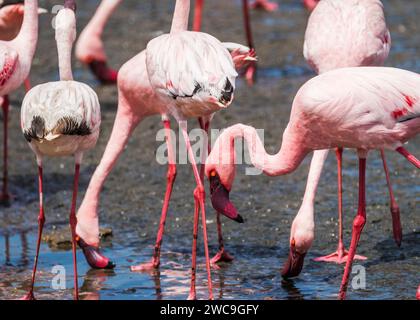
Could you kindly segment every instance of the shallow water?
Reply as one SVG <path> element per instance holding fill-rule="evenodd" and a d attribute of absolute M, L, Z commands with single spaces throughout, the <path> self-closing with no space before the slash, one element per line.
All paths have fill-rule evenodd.
<path fill-rule="evenodd" d="M 160 127 L 159 116 L 145 120 L 134 134 L 126 150 L 107 182 L 101 198 L 101 225 L 113 227 L 113 237 L 103 242 L 103 249 L 118 265 L 114 271 L 90 271 L 79 253 L 79 282 L 82 299 L 184 299 L 188 296 L 194 185 L 190 166 L 180 165 L 171 204 L 163 246 L 160 273 L 145 274 L 129 272 L 129 265 L 149 260 L 159 220 L 164 190 L 166 168 L 155 161 L 155 151 L 160 144 L 155 138 Z M 244 176 L 244 167 L 239 167 L 232 199 L 247 222 L 241 226 L 224 219 L 224 233 L 227 250 L 236 257 L 233 263 L 223 265 L 212 273 L 215 297 L 222 299 L 336 299 L 344 266 L 312 262 L 312 258 L 332 252 L 336 246 L 337 209 L 336 190 L 336 167 L 334 156 L 330 154 L 320 186 L 316 204 L 316 237 L 300 277 L 290 281 L 282 280 L 279 270 L 287 257 L 290 225 L 299 207 L 304 191 L 310 156 L 293 175 L 276 178 Z M 420 280 L 420 220 L 419 211 L 420 197 L 419 172 L 397 154 L 387 153 L 395 191 L 400 207 L 404 234 L 403 247 L 397 248 L 393 240 L 386 185 L 379 153 L 373 151 L 368 160 L 367 187 L 368 219 L 357 253 L 368 256 L 368 261 L 355 263 L 366 268 L 366 290 L 349 290 L 348 299 L 413 299 Z M 281 134 L 286 126 L 292 100 L 299 87 L 313 75 L 302 57 L 302 44 L 307 15 L 297 0 L 281 1 L 281 11 L 271 14 L 256 11 L 252 15 L 256 44 L 260 61 L 257 85 L 249 89 L 243 80 L 239 80 L 235 103 L 226 111 L 216 116 L 212 127 L 221 128 L 240 122 L 265 129 L 265 142 L 269 153 L 278 150 Z M 22 91 L 12 96 L 10 166 L 11 191 L 16 197 L 10 208 L 0 208 L 0 299 L 14 299 L 22 296 L 28 288 L 36 239 L 38 206 L 35 161 L 19 130 L 19 108 L 23 95 Z M 126 1 L 112 19 L 105 33 L 105 44 L 112 65 L 117 67 L 143 49 L 149 40 L 169 28 L 172 11 L 172 1 Z M 420 72 L 418 53 L 420 38 L 420 27 L 417 21 L 420 11 L 417 1 L 389 0 L 384 2 L 389 26 L 393 39 L 393 48 L 387 65 Z M 48 230 L 66 225 L 70 204 L 73 163 L 71 159 L 48 159 L 45 164 L 45 202 Z M 72 263 L 70 250 L 53 250 L 43 243 L 41 253 L 36 293 L 39 299 L 71 299 Z M 115 87 L 100 87 L 87 70 L 75 61 L 74 68 L 75 77 L 94 86 L 100 97 L 103 113 L 102 133 L 97 148 L 85 156 L 82 172 L 79 203 L 95 168 L 101 157 L 112 128 L 117 98 Z M 227 1 L 207 1 L 203 29 L 224 41 L 244 42 L 239 0 Z M 58 78 L 53 30 L 50 26 L 51 15 L 41 17 L 41 37 L 31 77 L 34 84 Z M 357 205 L 357 160 L 353 151 L 346 151 L 344 172 L 345 242 L 350 243 L 350 227 Z M 198 298 L 207 298 L 204 256 L 200 233 L 198 260 Z M 62 264 L 67 272 L 67 290 L 51 289 L 52 268 Z M 99 1 L 84 1 L 79 3 L 78 26 L 80 30 L 85 24 Z M 216 219 L 213 211 L 208 207 L 208 225 L 210 251 L 213 255 L 217 250 Z M 420 138 L 415 138 L 407 147 L 414 153 L 419 150 Z M 50 9 L 55 1 L 42 1 Z"/>

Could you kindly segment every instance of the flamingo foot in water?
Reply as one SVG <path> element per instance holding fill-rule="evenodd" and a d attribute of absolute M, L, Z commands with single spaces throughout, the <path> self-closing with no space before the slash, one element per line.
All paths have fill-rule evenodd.
<path fill-rule="evenodd" d="M 278 10 L 278 6 L 279 7 L 277 3 L 268 1 L 269 0 L 256 0 L 251 4 L 251 8 L 254 9 L 260 9 L 264 10 L 268 12 L 272 12 Z"/>
<path fill-rule="evenodd" d="M 234 260 L 234 257 L 229 254 L 228 252 L 223 249 L 219 251 L 218 252 L 210 261 L 213 267 L 217 267 L 216 264 L 222 262 L 230 262 Z"/>
<path fill-rule="evenodd" d="M 315 258 L 314 261 L 319 262 L 329 262 L 338 264 L 342 264 L 347 262 L 348 255 L 348 251 L 343 248 L 343 249 L 337 251 L 329 255 L 321 257 Z M 354 259 L 357 260 L 367 260 L 367 257 L 359 255 L 355 255 Z"/>
<path fill-rule="evenodd" d="M 106 61 L 102 61 L 94 60 L 88 64 L 92 72 L 96 77 L 102 84 L 116 84 L 117 82 L 118 72 L 110 68 L 109 67 Z"/>
<path fill-rule="evenodd" d="M 131 271 L 136 272 L 146 272 L 155 270 L 159 268 L 160 263 L 154 259 L 150 260 L 152 261 L 146 263 L 140 264 L 136 266 L 131 266 Z"/>
<path fill-rule="evenodd" d="M 87 261 L 91 268 L 96 269 L 114 269 L 116 265 L 114 262 L 100 253 L 99 248 L 87 244 L 81 237 L 77 236 L 76 235 L 76 239 L 77 243 L 82 250 L 85 257 Z"/>

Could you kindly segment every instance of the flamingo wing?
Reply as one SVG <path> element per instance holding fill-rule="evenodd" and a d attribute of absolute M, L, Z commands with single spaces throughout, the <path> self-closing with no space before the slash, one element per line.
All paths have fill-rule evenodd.
<path fill-rule="evenodd" d="M 192 98 L 204 101 L 212 97 L 219 100 L 226 96 L 227 90 L 230 94 L 235 87 L 235 80 L 238 75 L 234 68 L 234 64 L 231 56 L 228 51 L 219 40 L 205 33 L 193 32 L 186 31 L 175 34 L 165 34 L 150 41 L 147 47 L 146 52 L 147 69 L 152 86 L 159 92 L 172 99 L 185 98 Z"/>
<path fill-rule="evenodd" d="M 1 92 L 7 83 L 8 81 L 12 76 L 15 70 L 17 64 L 18 58 L 18 54 L 16 50 L 5 45 L 1 45 L 0 48 L 0 92 Z"/>
<path fill-rule="evenodd" d="M 88 86 L 82 83 L 71 81 L 61 81 L 43 84 L 35 87 L 27 93 L 23 102 L 21 112 L 21 127 L 26 139 L 30 142 L 32 139 L 39 140 L 53 140 L 63 135 L 84 136 L 89 135 L 99 130 L 101 119 L 99 102 L 96 93 Z"/>

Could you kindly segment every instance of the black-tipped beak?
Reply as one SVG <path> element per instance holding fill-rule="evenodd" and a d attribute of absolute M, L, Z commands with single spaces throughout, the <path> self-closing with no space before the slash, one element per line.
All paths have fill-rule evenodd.
<path fill-rule="evenodd" d="M 298 276 L 301 273 L 303 266 L 306 253 L 300 253 L 296 251 L 294 247 L 291 247 L 290 250 L 288 259 L 285 264 L 281 272 L 282 277 L 286 278 L 290 278 Z"/>
<path fill-rule="evenodd" d="M 229 192 L 222 184 L 219 177 L 215 172 L 210 175 L 210 186 L 211 200 L 213 208 L 218 212 L 231 219 L 239 223 L 243 223 L 244 219 L 238 214 L 237 210 L 234 206 L 230 201 L 229 196 Z"/>

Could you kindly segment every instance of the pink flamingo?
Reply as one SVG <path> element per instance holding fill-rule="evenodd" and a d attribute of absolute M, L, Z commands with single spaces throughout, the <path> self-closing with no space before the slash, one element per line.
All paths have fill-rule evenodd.
<path fill-rule="evenodd" d="M 0 65 L 1 69 L 0 78 L 0 102 L 2 106 L 4 126 L 3 143 L 3 184 L 0 196 L 0 202 L 7 203 L 10 201 L 10 195 L 8 189 L 8 136 L 9 94 L 21 86 L 29 74 L 36 47 L 38 36 L 38 8 L 37 1 L 33 0 L 26 0 L 25 4 L 23 21 L 18 35 L 11 40 L 7 41 L 3 40 L 0 41 Z M 6 8 L 1 9 L 6 11 Z"/>
<path fill-rule="evenodd" d="M 341 1 L 331 0 L 323 0 L 316 8 L 310 16 L 305 36 L 304 55 L 310 66 L 318 73 L 322 73 L 342 67 L 370 66 L 379 66 L 383 64 L 389 53 L 391 45 L 391 37 L 386 25 L 382 4 L 379 0 L 360 1 L 356 0 Z M 314 223 L 307 222 L 314 217 L 314 204 L 315 196 L 323 166 L 330 150 L 315 151 L 308 178 L 307 189 L 300 209 L 292 225 L 290 240 L 290 255 L 282 271 L 283 277 L 293 277 L 299 275 L 303 266 L 304 258 L 312 243 L 314 235 Z M 342 196 L 342 148 L 338 148 L 336 152 L 338 167 L 338 217 L 339 222 L 338 231 L 338 246 L 337 251 L 327 256 L 314 259 L 318 261 L 345 263 L 347 259 L 348 253 L 344 248 L 342 226 L 342 211 L 343 207 Z M 382 149 L 381 154 L 386 175 L 390 197 L 390 204 L 393 221 L 394 237 L 398 245 L 401 245 L 402 233 L 398 206 L 394 198 L 384 152 Z M 367 258 L 356 255 L 356 259 L 364 260 Z M 344 16 L 346 23 L 341 22 Z"/>
<path fill-rule="evenodd" d="M 307 10 L 311 11 L 315 9 L 315 8 L 318 4 L 320 0 L 303 0 L 304 5 L 307 9 Z"/>
<path fill-rule="evenodd" d="M 117 72 L 109 67 L 107 61 L 107 55 L 106 55 L 102 39 L 102 35 L 107 22 L 122 0 L 102 0 L 94 15 L 88 24 L 84 29 L 80 35 L 76 45 L 76 56 L 78 60 L 87 65 L 88 65 L 92 72 L 101 83 L 106 84 L 112 84 L 117 82 Z"/>
<path fill-rule="evenodd" d="M 82 203 L 78 211 L 78 223 L 76 231 L 79 237 L 94 250 L 98 250 L 99 238 L 98 210 L 100 193 L 107 178 L 123 151 L 133 131 L 144 118 L 154 115 L 161 115 L 165 130 L 169 164 L 167 174 L 166 190 L 155 247 L 151 261 L 132 268 L 133 271 L 145 271 L 158 268 L 160 264 L 160 254 L 165 224 L 174 182 L 177 174 L 174 152 L 172 146 L 169 116 L 173 113 L 168 110 L 168 104 L 159 99 L 146 70 L 149 70 L 146 64 L 146 53 L 151 54 L 152 46 L 164 38 L 155 39 L 149 46 L 147 50 L 143 51 L 123 65 L 119 71 L 118 82 L 118 109 L 112 133 L 103 156 L 92 177 Z M 201 63 L 217 70 L 219 61 L 224 61 L 224 67 L 234 74 L 231 69 L 232 59 L 236 68 L 243 67 L 244 63 L 255 60 L 250 49 L 233 43 L 225 43 L 223 48 L 217 40 L 204 33 L 184 32 L 164 36 L 176 39 L 180 36 L 184 36 L 189 46 L 186 50 L 190 50 L 191 41 L 190 34 L 200 45 L 204 44 L 202 38 L 210 40 L 219 56 L 211 55 L 200 63 L 196 63 L 201 51 L 198 51 L 192 55 L 197 72 L 201 70 Z M 206 76 L 190 89 L 183 84 L 182 90 L 186 90 L 185 95 L 195 94 L 190 98 L 182 98 L 178 81 L 171 80 L 173 86 L 170 102 L 189 103 L 201 98 L 204 104 L 195 104 L 191 106 L 191 116 L 195 117 L 206 118 L 200 120 L 202 127 L 208 129 L 210 115 L 201 117 L 202 106 L 210 105 L 208 112 L 220 107 L 214 99 L 215 105 L 209 103 L 207 84 L 200 82 L 207 80 Z M 173 23 L 173 30 L 186 30 L 189 16 L 189 0 L 177 0 Z M 190 298 L 195 298 L 195 268 L 193 271 Z M 227 91 L 224 96 L 226 100 L 226 106 L 230 103 L 229 96 L 229 89 L 226 82 Z M 96 264 L 95 259 L 98 254 L 94 254 L 90 262 L 91 266 Z M 201 203 L 201 190 L 195 193 Z M 231 50 L 232 57 L 226 56 L 226 49 Z M 219 88 L 214 86 L 215 93 L 220 94 Z M 203 51 L 207 46 L 198 46 Z M 189 65 L 185 64 L 186 69 L 190 70 Z M 168 93 L 167 89 L 162 88 L 163 92 Z M 199 222 L 195 219 L 195 228 Z M 230 80 L 233 89 L 234 81 Z M 173 65 L 180 66 L 180 62 Z M 177 116 L 184 116 L 182 112 Z"/>
<path fill-rule="evenodd" d="M 366 158 L 369 150 L 395 149 L 420 170 L 420 161 L 403 148 L 403 144 L 420 133 L 420 97 L 418 93 L 420 78 L 418 74 L 399 69 L 379 67 L 356 67 L 339 69 L 322 74 L 307 82 L 299 91 L 294 100 L 289 123 L 284 133 L 280 151 L 274 155 L 267 154 L 254 128 L 239 124 L 226 129 L 217 140 L 206 162 L 206 175 L 210 178 L 212 203 L 216 210 L 231 218 L 235 218 L 239 215 L 229 199 L 235 175 L 235 162 L 234 139 L 242 136 L 248 144 L 253 165 L 269 176 L 284 175 L 295 171 L 310 151 L 335 148 L 351 148 L 357 150 L 359 158 L 359 207 L 353 226 L 352 239 L 338 298 L 345 299 L 349 276 L 362 230 L 366 221 L 365 200 L 365 180 Z M 306 221 L 310 229 L 313 220 L 310 216 Z M 306 231 L 302 235 L 310 238 Z"/>
<path fill-rule="evenodd" d="M 49 157 L 75 156 L 75 169 L 72 202 L 70 216 L 70 225 L 71 229 L 74 271 L 74 298 L 78 300 L 78 283 L 76 253 L 76 206 L 80 168 L 84 152 L 94 147 L 98 139 L 101 120 L 100 105 L 96 94 L 89 86 L 73 80 L 71 61 L 72 47 L 76 37 L 75 0 L 65 0 L 64 9 L 59 11 L 56 18 L 56 37 L 59 61 L 60 81 L 47 83 L 37 86 L 28 92 L 22 104 L 21 117 L 22 131 L 31 148 L 36 155 L 38 165 L 39 185 L 39 223 L 37 247 L 30 290 L 24 299 L 33 300 L 34 296 L 33 292 L 38 260 L 41 239 L 45 219 L 43 201 L 43 157 Z"/>

